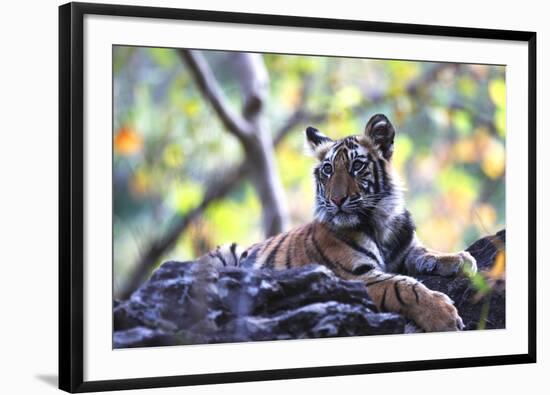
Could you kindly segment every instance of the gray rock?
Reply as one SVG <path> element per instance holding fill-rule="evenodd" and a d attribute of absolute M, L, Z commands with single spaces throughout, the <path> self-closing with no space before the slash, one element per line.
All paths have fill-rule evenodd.
<path fill-rule="evenodd" d="M 114 348 L 183 344 L 194 344 L 249 341 L 391 334 L 415 332 L 415 325 L 398 314 L 377 312 L 362 283 L 340 279 L 324 266 L 313 265 L 287 270 L 255 270 L 236 268 L 217 268 L 192 262 L 169 261 L 160 266 L 147 281 L 126 301 L 114 303 Z M 468 329 L 476 329 L 483 303 L 471 304 L 472 297 L 475 292 L 467 278 L 446 278 L 421 275 L 420 280 L 430 288 L 447 293 L 454 301 Z M 479 268 L 489 268 L 497 251 L 491 238 L 484 238 L 473 244 L 468 250 L 478 259 Z M 501 293 L 493 292 L 486 328 L 503 328 L 505 323 L 504 289 Z M 504 242 L 504 230 L 497 235 Z"/>
<path fill-rule="evenodd" d="M 158 346 L 175 345 L 179 343 L 179 339 L 175 335 L 166 333 L 164 331 L 157 329 L 151 329 L 147 327 L 138 326 L 133 328 L 114 332 L 113 341 L 116 348 L 142 347 L 147 346 Z"/>

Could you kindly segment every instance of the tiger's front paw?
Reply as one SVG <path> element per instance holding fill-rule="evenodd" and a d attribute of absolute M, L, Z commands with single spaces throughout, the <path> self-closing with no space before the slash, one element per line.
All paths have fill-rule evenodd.
<path fill-rule="evenodd" d="M 475 258 L 467 251 L 462 251 L 455 254 L 449 254 L 431 255 L 425 256 L 423 261 L 420 266 L 421 271 L 422 273 L 435 274 L 440 276 L 451 277 L 463 274 L 473 274 L 477 272 L 477 263 Z"/>
<path fill-rule="evenodd" d="M 428 293 L 422 295 L 422 303 L 418 306 L 419 308 L 413 318 L 418 325 L 427 332 L 450 331 L 458 331 L 464 328 L 463 322 L 451 300 L 446 294 L 436 291 L 428 290 Z"/>

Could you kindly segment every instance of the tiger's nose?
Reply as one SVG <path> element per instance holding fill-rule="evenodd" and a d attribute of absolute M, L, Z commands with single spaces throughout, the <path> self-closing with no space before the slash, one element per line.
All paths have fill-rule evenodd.
<path fill-rule="evenodd" d="M 331 197 L 332 202 L 333 202 L 336 206 L 341 207 L 343 203 L 344 203 L 347 198 L 348 197 L 344 195 L 342 196 Z"/>

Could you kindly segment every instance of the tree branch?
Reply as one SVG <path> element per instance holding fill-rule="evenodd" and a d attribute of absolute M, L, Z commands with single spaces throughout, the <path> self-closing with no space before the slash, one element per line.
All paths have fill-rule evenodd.
<path fill-rule="evenodd" d="M 268 96 L 269 82 L 269 77 L 261 55 L 253 53 L 236 53 L 231 55 L 231 64 L 239 82 L 244 101 L 243 110 L 243 114 L 245 118 L 252 123 L 261 114 L 263 106 Z"/>
<path fill-rule="evenodd" d="M 200 205 L 183 215 L 177 214 L 174 225 L 160 238 L 152 242 L 145 252 L 138 261 L 130 277 L 123 286 L 117 297 L 123 299 L 127 299 L 139 286 L 146 278 L 149 274 L 154 263 L 158 261 L 162 255 L 172 247 L 180 236 L 208 207 L 212 203 L 223 198 L 249 176 L 249 166 L 245 160 L 238 165 L 235 165 L 221 176 L 209 182 L 204 198 Z M 277 132 L 274 139 L 273 144 L 275 148 L 281 143 L 288 133 L 301 123 L 312 122 L 320 122 L 327 117 L 323 114 L 308 114 L 303 108 L 307 100 L 305 96 L 300 106 L 287 120 Z"/>
<path fill-rule="evenodd" d="M 250 123 L 253 133 L 243 143 L 247 163 L 250 167 L 250 178 L 257 193 L 262 206 L 262 223 L 265 236 L 270 237 L 285 230 L 288 223 L 288 217 L 282 184 L 277 169 L 272 138 L 264 114 L 263 107 L 268 96 L 269 76 L 262 55 L 258 54 L 241 52 L 231 54 L 229 64 L 232 68 L 239 84 L 243 97 L 243 113 L 246 120 Z"/>
<path fill-rule="evenodd" d="M 177 51 L 189 67 L 197 82 L 199 88 L 212 105 L 227 130 L 242 142 L 246 140 L 253 132 L 252 132 L 250 123 L 233 111 L 207 62 L 199 51 L 183 49 Z"/>

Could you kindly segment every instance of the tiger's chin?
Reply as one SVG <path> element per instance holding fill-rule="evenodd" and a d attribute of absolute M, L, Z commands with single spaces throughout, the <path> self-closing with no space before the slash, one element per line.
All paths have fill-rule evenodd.
<path fill-rule="evenodd" d="M 319 221 L 338 228 L 352 228 L 357 226 L 361 223 L 359 218 L 356 214 L 339 211 L 335 213 L 329 213 L 325 212 L 318 216 Z"/>

